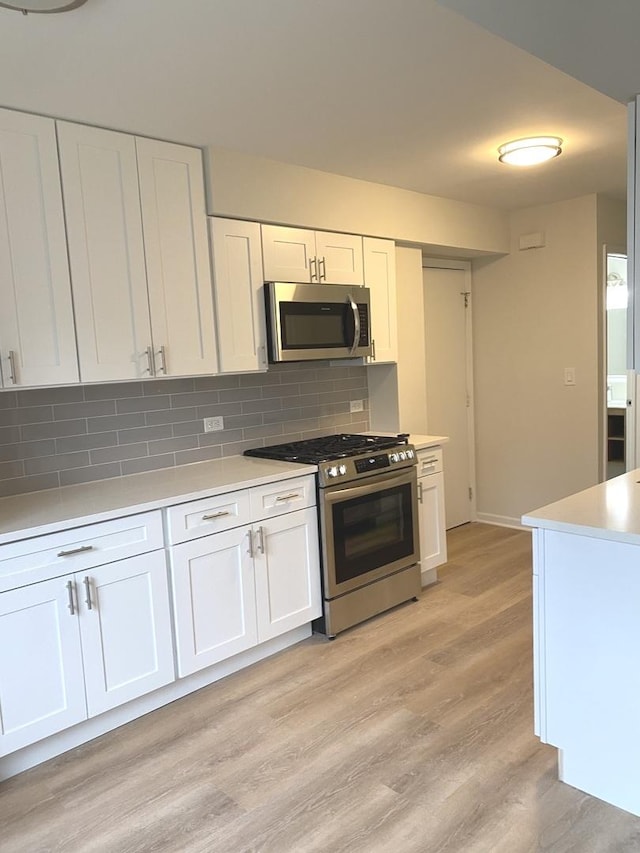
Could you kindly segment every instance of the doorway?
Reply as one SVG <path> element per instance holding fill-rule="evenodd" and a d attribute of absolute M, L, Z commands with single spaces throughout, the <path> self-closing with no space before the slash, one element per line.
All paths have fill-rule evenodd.
<path fill-rule="evenodd" d="M 471 272 L 469 263 L 459 261 L 423 260 L 423 278 L 425 322 L 427 425 L 429 434 L 449 436 L 450 441 L 444 447 L 445 513 L 447 530 L 475 519 L 475 480 L 471 316 Z"/>
<path fill-rule="evenodd" d="M 626 445 L 629 428 L 627 413 L 627 312 L 628 298 L 627 275 L 627 257 L 625 252 L 606 251 L 606 269 L 605 308 L 606 320 L 605 331 L 606 420 L 605 443 L 605 478 L 610 479 L 626 472 Z"/>

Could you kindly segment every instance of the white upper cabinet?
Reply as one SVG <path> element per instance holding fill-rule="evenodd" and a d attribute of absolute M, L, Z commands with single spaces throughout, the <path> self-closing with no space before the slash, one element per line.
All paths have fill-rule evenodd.
<path fill-rule="evenodd" d="M 152 344 L 148 302 L 136 155 L 135 136 L 60 121 L 57 126 L 77 331 L 81 378 L 83 382 L 141 378 L 153 374 Z"/>
<path fill-rule="evenodd" d="M 217 372 L 218 368 L 214 323 L 212 285 L 206 219 L 202 155 L 199 149 L 136 137 L 136 143 L 151 322 L 157 375 L 193 375 Z"/>
<path fill-rule="evenodd" d="M 264 276 L 266 281 L 309 282 L 364 285 L 362 244 L 362 237 L 355 235 L 311 231 L 302 229 L 267 225 L 262 225 Z"/>
<path fill-rule="evenodd" d="M 210 227 L 216 308 L 218 323 L 217 333 L 220 365 L 221 372 L 242 372 L 267 369 L 265 311 L 263 291 L 263 275 L 260 225 L 256 223 L 218 218 L 210 218 Z"/>
<path fill-rule="evenodd" d="M 107 381 L 169 375 L 192 375 L 217 372 L 210 265 L 206 226 L 201 155 L 200 150 L 134 137 L 126 134 L 59 121 L 58 134 L 82 381 Z"/>
<path fill-rule="evenodd" d="M 78 369 L 56 140 L 54 123 L 51 119 L 0 109 L 0 305 L 0 371 L 5 387 L 78 382 Z"/>
<path fill-rule="evenodd" d="M 364 275 L 366 286 L 371 290 L 371 306 L 373 354 L 372 362 L 396 362 L 398 355 L 397 323 L 395 244 L 392 240 L 363 237 L 364 263 Z"/>

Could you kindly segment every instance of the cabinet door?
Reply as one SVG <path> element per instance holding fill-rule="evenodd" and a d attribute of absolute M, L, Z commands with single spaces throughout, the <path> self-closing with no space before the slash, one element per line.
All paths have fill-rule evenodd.
<path fill-rule="evenodd" d="M 256 645 L 257 641 L 255 591 L 251 550 L 251 528 L 246 526 L 175 546 L 172 550 L 171 567 L 179 676 L 183 677 Z"/>
<path fill-rule="evenodd" d="M 398 354 L 397 331 L 395 244 L 389 240 L 364 237 L 363 241 L 364 261 L 364 280 L 371 293 L 372 336 L 375 362 L 396 362 Z"/>
<path fill-rule="evenodd" d="M 0 359 L 5 386 L 51 385 L 79 381 L 64 221 L 54 121 L 46 118 L 0 109 L 0 305 Z"/>
<path fill-rule="evenodd" d="M 442 472 L 418 478 L 419 512 L 421 571 L 424 572 L 446 562 L 447 556 L 444 499 L 444 476 Z"/>
<path fill-rule="evenodd" d="M 264 274 L 265 281 L 304 282 L 319 281 L 316 259 L 316 251 L 315 232 L 302 229 L 277 226 L 262 225 L 262 243 Z"/>
<path fill-rule="evenodd" d="M 166 561 L 164 551 L 157 551 L 108 564 L 75 576 L 79 600 L 79 615 L 89 716 L 94 716 L 172 682 L 175 676 L 174 670 Z"/>
<path fill-rule="evenodd" d="M 321 616 L 320 567 L 316 508 L 312 507 L 271 519 L 256 527 L 257 543 L 255 566 L 256 574 L 256 595 L 259 641 L 263 642 Z"/>
<path fill-rule="evenodd" d="M 0 755 L 7 754 L 53 734 L 86 719 L 87 713 L 85 699 L 80 640 L 77 615 L 68 608 L 73 591 L 73 580 L 67 576 L 0 594 Z"/>
<path fill-rule="evenodd" d="M 363 256 L 363 246 L 362 237 L 355 235 L 324 232 L 316 232 L 316 251 L 319 280 L 323 283 L 330 283 L 364 285 Z"/>
<path fill-rule="evenodd" d="M 157 375 L 192 375 L 216 373 L 218 369 L 214 322 L 210 257 L 206 221 L 202 156 L 200 149 L 136 137 L 137 154 L 150 312 Z"/>
<path fill-rule="evenodd" d="M 214 277 L 220 368 L 221 372 L 241 372 L 267 369 L 265 311 L 263 284 L 260 225 L 256 223 L 216 218 L 210 218 Z"/>
<path fill-rule="evenodd" d="M 78 345 L 82 382 L 138 378 L 150 375 L 150 359 L 146 353 L 151 341 L 135 142 L 135 136 L 58 121 L 57 125 Z"/>

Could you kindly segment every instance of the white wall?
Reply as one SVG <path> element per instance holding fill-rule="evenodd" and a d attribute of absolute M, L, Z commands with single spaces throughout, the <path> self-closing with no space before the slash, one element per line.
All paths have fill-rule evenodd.
<path fill-rule="evenodd" d="M 508 251 L 508 224 L 505 212 L 319 171 L 219 148 L 211 147 L 205 150 L 208 213 L 215 215 L 390 238 L 397 241 L 428 246 L 432 254 L 466 257 L 484 253 L 503 253 Z"/>
<path fill-rule="evenodd" d="M 567 201 L 514 212 L 510 217 L 511 253 L 503 258 L 474 261 L 474 339 L 478 516 L 487 520 L 515 522 L 526 512 L 597 483 L 599 474 L 600 446 L 599 330 L 601 322 L 601 276 L 602 238 L 624 243 L 624 205 L 591 195 Z M 519 235 L 542 231 L 547 242 L 544 248 L 518 251 Z M 564 367 L 575 367 L 576 387 L 564 386 Z"/>

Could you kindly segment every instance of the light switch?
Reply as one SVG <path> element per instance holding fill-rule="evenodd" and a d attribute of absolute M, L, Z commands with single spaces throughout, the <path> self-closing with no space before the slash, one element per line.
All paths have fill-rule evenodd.
<path fill-rule="evenodd" d="M 571 367 L 564 367 L 564 384 L 567 386 L 576 386 L 575 368 Z"/>

